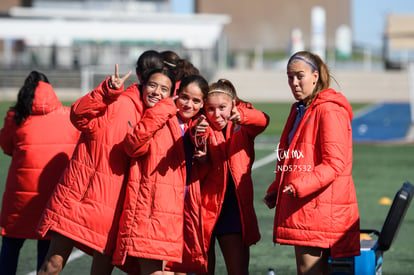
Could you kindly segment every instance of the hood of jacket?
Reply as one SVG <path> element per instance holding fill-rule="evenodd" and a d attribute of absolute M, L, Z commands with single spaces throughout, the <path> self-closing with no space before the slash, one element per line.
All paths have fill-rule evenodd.
<path fill-rule="evenodd" d="M 62 105 L 55 93 L 53 87 L 48 83 L 41 81 L 39 81 L 35 91 L 32 106 L 32 115 L 40 115 L 49 113 L 61 107 Z"/>
<path fill-rule="evenodd" d="M 349 116 L 350 120 L 352 120 L 353 116 L 352 108 L 345 96 L 338 92 L 332 89 L 327 89 L 325 90 L 320 92 L 315 98 L 311 104 L 311 108 L 313 108 L 321 104 L 328 102 L 335 103 L 343 107 L 347 112 Z"/>
<path fill-rule="evenodd" d="M 130 98 L 134 104 L 139 113 L 143 114 L 145 109 L 145 105 L 143 102 L 141 95 L 141 91 L 140 86 L 142 84 L 131 84 L 127 89 L 126 88 L 122 94 L 124 96 L 126 96 Z"/>

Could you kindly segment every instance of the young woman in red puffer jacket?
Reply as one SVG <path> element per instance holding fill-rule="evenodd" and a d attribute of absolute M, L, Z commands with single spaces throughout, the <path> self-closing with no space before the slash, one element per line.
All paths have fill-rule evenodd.
<path fill-rule="evenodd" d="M 63 171 L 67 166 L 79 137 L 80 133 L 70 122 L 70 108 L 62 106 L 47 78 L 43 73 L 32 71 L 27 77 L 23 86 L 19 91 L 17 103 L 7 112 L 3 128 L 0 132 L 0 145 L 4 152 L 12 157 L 3 197 L 0 221 L 2 240 L 2 247 L 0 255 L 0 274 L 15 274 L 18 263 L 18 256 L 25 239 L 38 239 L 37 268 L 38 270 L 43 261 L 49 246 L 49 240 L 38 235 L 36 230 L 43 211 Z"/>
<path fill-rule="evenodd" d="M 81 137 L 70 163 L 49 202 L 39 225 L 39 233 L 43 236 L 47 234 L 52 235 L 50 248 L 39 274 L 59 274 L 63 268 L 74 246 L 89 254 L 93 255 L 91 274 L 111 274 L 113 267 L 111 263 L 113 250 L 115 245 L 119 216 L 123 201 L 130 160 L 122 146 L 122 142 L 131 125 L 136 124 L 140 119 L 146 107 L 142 100 L 141 90 L 147 79 L 148 71 L 159 65 L 162 69 L 163 63 L 157 52 L 153 51 L 146 51 L 140 57 L 137 63 L 146 65 L 137 67 L 137 75 L 141 82 L 132 84 L 124 90 L 124 82 L 130 74 L 120 77 L 117 64 L 115 68 L 115 74 L 109 77 L 90 93 L 77 100 L 72 106 L 71 118 L 72 122 L 82 133 Z"/>
<path fill-rule="evenodd" d="M 276 178 L 269 188 L 264 202 L 271 208 L 276 207 L 274 223 L 274 242 L 295 246 L 297 274 L 328 274 L 328 258 L 350 257 L 360 255 L 359 224 L 359 216 L 356 193 L 352 177 L 352 134 L 351 121 L 353 116 L 351 106 L 344 96 L 330 88 L 330 75 L 326 64 L 315 54 L 304 51 L 295 54 L 290 58 L 287 67 L 288 82 L 294 97 L 297 101 L 292 107 L 277 149 Z"/>
<path fill-rule="evenodd" d="M 215 265 L 215 242 L 217 238 L 225 260 L 228 274 L 248 274 L 249 264 L 249 247 L 259 241 L 260 237 L 257 219 L 253 202 L 253 181 L 251 175 L 251 170 L 255 155 L 254 150 L 254 139 L 265 130 L 269 122 L 269 116 L 254 108 L 251 104 L 238 99 L 235 89 L 231 82 L 225 79 L 221 79 L 210 85 L 208 94 L 205 104 L 205 114 L 193 123 L 192 132 L 195 144 L 199 150 L 204 150 L 208 157 L 206 162 L 195 167 L 200 179 L 200 195 L 193 194 L 192 210 L 187 216 L 188 220 L 192 221 L 194 231 L 190 240 L 194 241 L 193 245 L 185 244 L 189 248 L 184 251 L 183 264 L 174 268 L 190 272 L 206 272 L 214 275 Z M 193 217 L 198 215 L 198 219 Z"/>
<path fill-rule="evenodd" d="M 191 181 L 194 147 L 187 132 L 187 126 L 198 113 L 203 104 L 208 91 L 208 83 L 201 75 L 191 75 L 183 78 L 174 103 L 173 98 L 166 98 L 156 103 L 154 107 L 146 111 L 143 117 L 124 141 L 126 152 L 132 157 L 131 168 L 128 182 L 125 202 L 120 222 L 117 247 L 114 253 L 114 264 L 119 265 L 130 274 L 162 274 L 164 261 L 181 262 L 184 244 L 183 223 L 184 200 L 187 195 L 194 186 Z M 164 83 L 169 79 L 164 76 L 164 80 L 159 77 L 153 81 Z M 136 268 L 135 272 L 129 268 Z"/>

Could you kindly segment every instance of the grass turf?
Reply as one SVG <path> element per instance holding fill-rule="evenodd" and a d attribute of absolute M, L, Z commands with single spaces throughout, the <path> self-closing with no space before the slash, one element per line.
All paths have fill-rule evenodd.
<path fill-rule="evenodd" d="M 378 204 L 379 198 L 386 197 L 392 199 L 404 181 L 409 180 L 414 184 L 414 145 L 382 145 L 354 144 L 354 164 L 353 175 L 358 199 L 361 222 L 361 228 L 374 229 L 380 230 L 390 206 Z M 262 238 L 258 244 L 251 247 L 250 270 L 251 274 L 266 274 L 268 267 L 274 268 L 278 274 L 295 274 L 295 264 L 293 248 L 288 246 L 273 245 L 272 240 L 272 234 L 274 210 L 270 210 L 261 202 L 268 186 L 273 180 L 275 163 L 270 163 L 252 171 L 253 175 L 255 195 L 255 206 Z M 384 252 L 383 274 L 411 274 L 414 269 L 414 207 L 410 206 L 397 236 L 389 251 Z M 275 148 L 290 108 L 290 104 L 278 103 L 254 103 L 255 107 L 269 114 L 271 118 L 271 122 L 268 128 L 258 139 L 256 153 L 256 160 L 271 154 Z M 27 274 L 35 269 L 36 255 L 36 242 L 28 239 L 22 249 L 18 269 L 18 274 Z M 69 263 L 61 274 L 89 274 L 91 260 L 90 256 L 84 256 Z M 10 157 L 0 153 L 0 193 L 3 193 Z M 216 274 L 226 274 L 224 262 L 217 249 Z M 0 102 L 1 127 L 3 124 L 3 118 L 11 102 Z M 355 110 L 365 106 L 362 104 L 352 104 Z M 124 274 L 116 268 L 112 274 Z"/>

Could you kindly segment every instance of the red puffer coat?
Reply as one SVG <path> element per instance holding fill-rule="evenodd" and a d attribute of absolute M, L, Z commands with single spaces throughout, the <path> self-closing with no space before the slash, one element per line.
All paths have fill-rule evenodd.
<path fill-rule="evenodd" d="M 249 246 L 258 242 L 260 238 L 256 215 L 253 204 L 253 183 L 251 175 L 251 169 L 255 158 L 254 145 L 254 141 L 255 137 L 264 131 L 269 123 L 269 119 L 267 115 L 260 111 L 255 109 L 250 103 L 237 105 L 241 118 L 239 125 L 234 125 L 230 121 L 227 126 L 226 139 L 223 135 L 222 132 L 209 128 L 206 138 L 207 144 L 207 149 L 212 165 L 207 177 L 201 184 L 202 209 L 205 237 L 205 247 L 208 248 L 210 244 L 210 238 L 219 215 L 224 198 L 229 169 L 235 183 L 236 193 L 239 203 L 241 217 L 241 221 L 243 228 L 243 238 L 245 245 Z"/>
<path fill-rule="evenodd" d="M 359 226 L 359 215 L 355 190 L 351 174 L 352 170 L 352 131 L 350 122 L 353 116 L 351 106 L 343 95 L 329 89 L 320 93 L 313 101 L 305 113 L 297 129 L 289 147 L 287 142 L 289 133 L 295 120 L 297 103 L 293 105 L 278 147 L 278 160 L 276 170 L 276 179 L 268 189 L 268 193 L 278 191 L 274 227 L 274 241 L 283 244 L 330 248 L 332 258 L 360 255 Z M 294 187 L 294 196 L 282 192 L 284 187 L 289 184 Z"/>
<path fill-rule="evenodd" d="M 249 246 L 258 242 L 260 238 L 260 234 L 253 201 L 254 195 L 251 171 L 255 156 L 254 147 L 254 138 L 265 130 L 269 122 L 269 117 L 261 111 L 257 110 L 249 103 L 242 103 L 237 106 L 242 120 L 236 125 L 229 121 L 227 125 L 226 139 L 222 132 L 209 127 L 205 134 L 198 136 L 195 144 L 201 146 L 207 141 L 208 164 L 195 162 L 192 172 L 196 171 L 198 176 L 192 177 L 192 186 L 187 207 L 185 215 L 185 231 L 187 235 L 182 264 L 169 263 L 168 267 L 176 271 L 202 273 L 207 271 L 207 253 L 214 228 L 219 216 L 224 199 L 229 173 L 229 169 L 234 181 L 240 210 L 244 245 Z M 199 191 L 197 182 L 198 177 L 201 184 Z"/>
<path fill-rule="evenodd" d="M 119 225 L 119 231 L 116 250 L 113 255 L 113 264 L 122 265 L 132 259 L 128 256 L 160 260 L 181 261 L 183 246 L 183 215 L 186 172 L 184 147 L 182 132 L 176 116 L 177 108 L 174 102 L 170 97 L 158 102 L 154 107 L 146 109 L 144 116 L 135 128 L 133 133 L 127 135 L 124 143 L 126 152 L 133 158 L 127 187 L 125 203 Z"/>
<path fill-rule="evenodd" d="M 0 222 L 2 228 L 1 235 L 15 238 L 30 239 L 40 238 L 36 231 L 42 213 L 61 175 L 68 163 L 78 140 L 80 133 L 70 122 L 70 108 L 62 106 L 50 84 L 40 81 L 35 91 L 32 107 L 32 114 L 19 125 L 16 124 L 13 111 L 9 111 L 5 119 L 4 127 L 0 132 L 0 144 L 4 152 L 12 157 L 3 198 Z"/>
<path fill-rule="evenodd" d="M 124 181 L 128 172 L 130 160 L 122 146 L 122 142 L 127 132 L 132 130 L 129 124 L 135 125 L 140 119 L 143 110 L 143 106 L 137 85 L 132 85 L 118 97 L 112 96 L 112 90 L 107 86 L 107 79 L 98 87 L 72 105 L 71 119 L 73 123 L 82 133 L 79 143 L 69 164 L 48 205 L 38 231 L 44 236 L 49 230 L 55 231 L 80 243 L 80 247 L 89 253 L 91 249 L 110 254 L 114 250 L 119 215 L 122 206 Z"/>

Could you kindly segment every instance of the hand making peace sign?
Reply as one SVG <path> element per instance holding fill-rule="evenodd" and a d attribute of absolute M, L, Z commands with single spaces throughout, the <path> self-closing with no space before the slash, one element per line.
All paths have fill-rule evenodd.
<path fill-rule="evenodd" d="M 125 76 L 121 77 L 119 75 L 119 71 L 118 64 L 115 64 L 115 73 L 113 76 L 112 74 L 108 84 L 109 88 L 115 90 L 119 90 L 123 85 L 126 79 L 131 75 L 131 71 L 128 72 Z M 122 91 L 123 90 L 116 92 L 112 91 L 112 95 L 120 94 Z"/>

